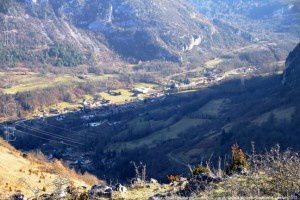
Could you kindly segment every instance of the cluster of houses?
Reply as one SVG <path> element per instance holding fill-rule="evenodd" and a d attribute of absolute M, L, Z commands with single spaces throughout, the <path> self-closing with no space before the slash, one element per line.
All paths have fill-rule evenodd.
<path fill-rule="evenodd" d="M 190 90 L 202 87 L 221 82 L 229 78 L 236 77 L 243 78 L 253 73 L 256 69 L 253 67 L 241 67 L 243 68 L 234 69 L 225 73 L 221 71 L 218 69 L 213 69 L 204 71 L 204 76 L 202 77 L 197 78 L 197 80 L 192 82 L 188 81 L 181 82 L 173 80 L 166 84 L 165 91 L 170 92 L 182 91 L 186 90 Z"/>
<path fill-rule="evenodd" d="M 106 105 L 108 105 L 112 102 L 110 100 L 104 99 L 103 98 L 99 100 L 88 101 L 84 100 L 82 104 L 84 110 L 85 109 L 90 109 Z"/>

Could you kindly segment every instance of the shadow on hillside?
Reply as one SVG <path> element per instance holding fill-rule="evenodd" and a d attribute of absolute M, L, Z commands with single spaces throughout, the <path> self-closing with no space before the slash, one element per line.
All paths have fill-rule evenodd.
<path fill-rule="evenodd" d="M 282 107 L 298 106 L 299 96 L 294 94 L 291 98 L 291 92 L 281 85 L 281 76 L 275 75 L 267 77 L 258 77 L 247 80 L 242 85 L 240 80 L 233 80 L 193 92 L 183 92 L 141 102 L 131 103 L 118 106 L 110 106 L 76 112 L 45 118 L 14 122 L 16 140 L 11 143 L 19 149 L 26 151 L 40 149 L 49 159 L 56 158 L 64 160 L 69 166 L 83 172 L 88 171 L 106 179 L 125 181 L 134 176 L 130 161 L 142 161 L 147 164 L 149 176 L 164 180 L 167 174 L 181 174 L 187 172 L 187 163 L 194 164 L 209 158 L 213 153 L 215 158 L 229 151 L 231 144 L 236 142 L 248 148 L 251 140 L 256 141 L 260 149 L 276 143 L 280 143 L 300 149 L 299 132 L 299 125 L 285 123 L 279 126 L 274 125 L 270 116 L 261 126 L 253 126 L 250 121 L 274 109 Z M 219 110 L 215 109 L 218 105 L 212 103 L 221 102 Z M 296 131 L 287 135 L 287 131 Z M 261 134 L 264 130 L 269 134 Z M 268 133 L 274 133 L 273 137 Z"/>

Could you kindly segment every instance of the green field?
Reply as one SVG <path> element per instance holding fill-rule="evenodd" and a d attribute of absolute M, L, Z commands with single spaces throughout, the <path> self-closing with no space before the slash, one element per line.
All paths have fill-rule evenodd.
<path fill-rule="evenodd" d="M 218 65 L 222 63 L 223 61 L 223 60 L 219 58 L 215 58 L 215 59 L 207 61 L 205 64 L 205 67 L 208 68 L 213 68 Z"/>
<path fill-rule="evenodd" d="M 132 95 L 134 94 L 129 91 L 130 90 L 124 89 L 118 89 L 120 90 L 115 90 L 111 92 L 116 92 L 116 93 L 120 92 L 122 94 L 115 96 L 116 95 L 112 95 L 106 92 L 102 92 L 101 91 L 100 96 L 103 98 L 107 100 L 108 100 L 112 101 L 110 102 L 114 104 L 119 104 L 123 103 L 128 102 L 135 99 Z"/>
<path fill-rule="evenodd" d="M 163 121 L 150 121 L 151 124 L 152 122 L 152 126 L 161 126 L 168 127 L 157 131 L 148 136 L 142 138 L 137 140 L 133 140 L 129 142 L 123 142 L 115 144 L 109 147 L 109 149 L 119 150 L 126 149 L 133 149 L 144 146 L 153 147 L 154 147 L 164 141 L 169 141 L 167 140 L 178 138 L 180 134 L 189 129 L 190 128 L 203 124 L 206 120 L 193 119 L 186 117 L 185 117 L 175 123 L 171 124 L 169 123 L 173 121 L 172 119 L 171 119 Z M 147 126 L 146 126 L 141 123 L 136 123 L 132 122 L 130 126 L 131 127 L 135 130 L 142 129 L 143 129 L 143 127 L 147 128 Z"/>
<path fill-rule="evenodd" d="M 0 71 L 0 78 L 3 80 L 8 80 L 7 77 L 9 77 L 9 82 L 11 82 L 10 86 L 5 88 L 2 85 L 2 89 L 5 94 L 14 94 L 18 92 L 22 92 L 35 90 L 40 89 L 50 88 L 58 86 L 71 85 L 75 85 L 79 83 L 89 82 L 87 81 L 94 82 L 104 80 L 108 78 L 116 77 L 113 75 L 101 75 L 89 74 L 84 76 L 84 79 L 78 77 L 73 75 L 63 74 L 50 74 L 44 75 L 36 73 L 23 73 L 25 74 L 13 72 L 11 73 L 1 73 Z"/>
<path fill-rule="evenodd" d="M 62 85 L 68 85 L 81 82 L 81 80 L 77 78 L 71 76 L 65 75 L 61 76 L 57 76 L 43 77 L 22 77 L 22 81 L 16 85 L 9 88 L 4 89 L 4 93 L 9 94 L 14 94 L 18 92 L 32 91 L 32 90 L 49 88 Z"/>

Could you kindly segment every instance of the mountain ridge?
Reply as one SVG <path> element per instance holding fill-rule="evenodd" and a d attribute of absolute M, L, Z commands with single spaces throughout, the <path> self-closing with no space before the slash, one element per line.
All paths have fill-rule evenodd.
<path fill-rule="evenodd" d="M 252 40 L 250 35 L 234 28 L 225 23 L 221 24 L 215 24 L 199 13 L 185 0 L 175 1 L 123 1 L 105 1 L 97 0 L 75 1 L 58 1 L 54 0 L 40 1 L 23 1 L 7 0 L 12 3 L 11 9 L 7 9 L 4 13 L 9 16 L 14 24 L 17 25 L 24 22 L 18 21 L 18 15 L 27 21 L 27 27 L 14 27 L 14 30 L 24 30 L 32 33 L 35 28 L 33 39 L 38 43 L 43 43 L 49 44 L 63 41 L 72 43 L 82 51 L 95 51 L 99 54 L 108 54 L 108 57 L 113 57 L 111 50 L 115 52 L 126 59 L 131 58 L 144 61 L 157 59 L 177 62 L 181 62 L 183 57 L 196 47 L 200 45 L 203 52 L 211 53 L 215 52 L 210 48 L 228 48 L 231 46 L 238 46 L 247 44 Z M 45 28 L 57 34 L 46 35 Z M 228 37 L 222 33 L 225 27 Z M 66 34 L 66 38 L 59 33 L 62 31 Z M 25 36 L 25 40 L 29 40 L 29 36 Z M 13 15 L 17 15 L 13 22 Z M 4 20 L 4 28 L 6 24 Z"/>

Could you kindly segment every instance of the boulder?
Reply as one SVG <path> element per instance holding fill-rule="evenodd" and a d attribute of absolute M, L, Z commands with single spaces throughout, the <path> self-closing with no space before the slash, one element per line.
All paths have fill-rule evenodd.
<path fill-rule="evenodd" d="M 158 181 L 155 179 L 151 178 L 150 181 L 151 184 L 158 184 Z"/>
<path fill-rule="evenodd" d="M 127 192 L 127 188 L 124 186 L 120 184 L 117 184 L 115 187 L 115 191 L 121 192 L 122 193 L 126 193 Z"/>
<path fill-rule="evenodd" d="M 17 194 L 13 194 L 10 198 L 12 200 L 27 200 L 27 199 L 24 195 L 20 193 L 15 193 Z"/>
<path fill-rule="evenodd" d="M 300 192 L 298 192 L 293 194 L 292 194 L 290 198 L 290 199 L 295 200 L 300 200 Z"/>
<path fill-rule="evenodd" d="M 53 195 L 48 194 L 44 194 L 40 196 L 39 199 L 40 200 L 54 200 L 55 198 L 54 199 Z"/>
<path fill-rule="evenodd" d="M 198 193 L 205 190 L 207 186 L 211 183 L 218 183 L 222 181 L 222 179 L 215 176 L 211 174 L 201 173 L 201 174 L 191 177 L 193 178 L 188 179 L 187 183 L 183 190 L 180 190 L 178 193 L 179 195 L 184 196 L 188 196 L 188 197 Z"/>
<path fill-rule="evenodd" d="M 92 199 L 99 199 L 104 197 L 105 198 L 112 198 L 113 190 L 112 188 L 106 185 L 94 185 L 88 193 L 91 200 Z"/>
<path fill-rule="evenodd" d="M 161 200 L 166 199 L 166 195 L 161 194 L 157 194 L 153 196 L 148 199 L 149 200 Z"/>

